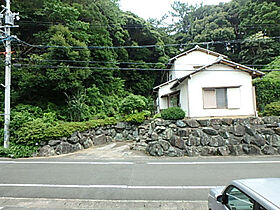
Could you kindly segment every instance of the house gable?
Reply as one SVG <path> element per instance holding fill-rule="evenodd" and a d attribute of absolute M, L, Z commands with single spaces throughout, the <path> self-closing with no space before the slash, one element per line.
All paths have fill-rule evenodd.
<path fill-rule="evenodd" d="M 203 66 L 213 62 L 217 60 L 217 57 L 213 55 L 197 50 L 195 50 L 185 55 L 178 57 L 173 63 L 171 69 L 171 71 L 169 71 L 169 80 L 180 78 L 190 74 Z"/>
<path fill-rule="evenodd" d="M 200 47 L 197 44 L 195 47 L 178 55 L 174 57 L 169 60 L 169 64 L 174 63 L 174 61 L 181 57 L 191 53 L 191 52 L 198 51 L 205 53 L 209 55 L 216 56 L 214 57 L 219 57 L 228 58 L 227 56 L 213 51 Z"/>
<path fill-rule="evenodd" d="M 196 47 L 180 54 L 170 59 L 168 65 L 170 69 L 167 76 L 167 80 L 172 80 L 183 77 L 190 74 L 203 66 L 213 62 L 217 60 L 218 57 L 226 58 L 226 56 L 197 46 Z"/>
<path fill-rule="evenodd" d="M 171 87 L 171 89 L 175 88 L 182 83 L 185 79 L 189 78 L 193 75 L 205 70 L 215 65 L 223 65 L 227 67 L 231 67 L 231 69 L 226 69 L 224 70 L 231 71 L 235 71 L 233 70 L 240 71 L 241 71 L 249 73 L 252 77 L 263 76 L 264 74 L 263 72 L 259 71 L 243 65 L 225 59 L 220 57 L 215 61 L 196 70 L 191 72 L 188 74 L 178 79 L 176 83 Z M 212 71 L 214 70 L 216 69 L 212 69 Z M 222 70 L 221 67 L 220 70 Z"/>

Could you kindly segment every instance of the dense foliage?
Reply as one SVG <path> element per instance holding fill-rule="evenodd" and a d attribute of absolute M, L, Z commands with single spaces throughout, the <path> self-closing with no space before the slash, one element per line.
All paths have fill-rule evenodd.
<path fill-rule="evenodd" d="M 173 5 L 173 11 L 168 15 L 176 20 L 168 29 L 172 28 L 173 37 L 178 43 L 186 44 L 186 48 L 190 48 L 196 42 L 208 48 L 226 55 L 238 62 L 249 65 L 265 65 L 272 61 L 275 57 L 279 55 L 279 47 L 280 43 L 278 37 L 280 33 L 280 10 L 279 1 L 275 0 L 233 0 L 228 3 L 222 3 L 218 5 L 201 5 L 193 6 L 176 0 Z M 261 69 L 261 66 L 254 66 Z"/>
<path fill-rule="evenodd" d="M 263 115 L 266 116 L 280 116 L 280 101 L 276 101 L 278 102 L 273 102 L 269 104 L 266 105 L 264 109 Z"/>
<path fill-rule="evenodd" d="M 20 40 L 13 40 L 13 48 L 12 97 L 11 150 L 0 150 L 0 154 L 14 154 L 14 156 L 27 156 L 34 152 L 40 141 L 69 134 L 75 130 L 87 128 L 100 123 L 97 119 L 107 119 L 113 117 L 136 123 L 140 123 L 149 115 L 147 110 L 153 113 L 154 109 L 152 88 L 165 80 L 166 76 L 164 71 L 154 71 L 165 68 L 169 58 L 198 44 L 203 47 L 225 54 L 237 62 L 249 65 L 260 70 L 267 69 L 272 71 L 263 78 L 255 81 L 257 92 L 258 110 L 263 111 L 266 105 L 279 100 L 280 96 L 280 85 L 279 72 L 273 71 L 280 68 L 280 4 L 278 0 L 235 0 L 217 5 L 189 5 L 180 1 L 175 1 L 170 12 L 160 20 L 151 19 L 147 21 L 130 12 L 124 12 L 119 9 L 118 0 L 13 0 L 11 10 L 20 12 L 21 18 L 19 22 L 20 28 L 12 30 Z M 3 118 L 0 118 L 0 135 L 3 136 Z M 4 82 L 4 71 L 0 71 L 0 79 Z M 0 91 L 0 101 L 4 101 L 4 92 Z M 0 109 L 4 110 L 4 105 L 0 102 Z M 14 152 L 19 150 L 23 152 L 21 154 Z M 181 111 L 175 111 L 176 116 Z M 4 139 L 0 138 L 0 145 Z M 34 46 L 27 45 L 26 42 Z"/>
<path fill-rule="evenodd" d="M 129 96 L 125 97 L 122 101 L 120 105 L 120 112 L 126 114 L 131 114 L 139 112 L 146 110 L 147 110 L 148 106 L 148 102 L 146 98 L 142 96 L 131 94 Z"/>
<path fill-rule="evenodd" d="M 151 116 L 151 113 L 148 111 L 143 111 L 141 112 L 127 115 L 123 117 L 122 121 L 128 122 L 134 124 L 140 124 L 144 122 L 147 118 Z"/>
<path fill-rule="evenodd" d="M 76 131 L 83 131 L 94 128 L 100 126 L 115 124 L 117 122 L 115 119 L 111 118 L 95 120 L 90 120 L 82 122 L 70 122 L 58 121 L 56 117 L 58 115 L 54 112 L 45 112 L 40 108 L 35 106 L 25 105 L 20 104 L 14 108 L 12 115 L 14 116 L 11 122 L 11 144 L 9 149 L 4 149 L 0 147 L 0 155 L 5 156 L 17 158 L 20 157 L 28 157 L 35 153 L 39 146 L 45 141 L 54 139 L 58 139 L 62 137 L 69 136 Z"/>
<path fill-rule="evenodd" d="M 179 120 L 184 118 L 185 116 L 185 112 L 179 107 L 170 107 L 170 108 L 162 110 L 161 113 L 161 117 L 166 120 Z"/>
<path fill-rule="evenodd" d="M 254 80 L 254 83 L 256 87 L 258 110 L 262 112 L 267 104 L 269 104 L 273 102 L 279 101 L 280 95 L 280 71 L 272 71 L 264 76 L 263 78 Z M 279 69 L 280 65 L 280 56 L 277 56 L 275 60 L 270 63 L 266 68 L 269 69 Z"/>

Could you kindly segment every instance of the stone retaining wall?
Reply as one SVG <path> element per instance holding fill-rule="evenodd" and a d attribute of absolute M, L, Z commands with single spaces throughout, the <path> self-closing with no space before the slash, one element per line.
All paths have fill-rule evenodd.
<path fill-rule="evenodd" d="M 152 156 L 168 156 L 172 157 L 185 156 L 211 156 L 220 155 L 224 156 L 231 155 L 273 155 L 280 154 L 280 117 L 271 117 L 257 118 L 253 118 L 239 119 L 221 119 L 199 120 L 194 119 L 173 121 L 158 119 L 145 121 L 142 125 L 138 126 L 125 123 L 93 129 L 85 132 L 77 132 L 69 137 L 58 140 L 53 140 L 49 141 L 40 149 L 39 156 L 44 156 L 64 154 L 88 148 L 94 145 L 104 144 L 114 141 L 136 141 L 132 149 L 145 151 Z"/>
<path fill-rule="evenodd" d="M 38 156 L 51 156 L 72 153 L 83 149 L 87 149 L 95 145 L 95 146 L 100 145 L 107 144 L 114 141 L 132 141 L 138 138 L 138 130 L 137 126 L 126 123 L 119 123 L 116 125 L 109 125 L 104 127 L 100 127 L 83 132 L 76 132 L 68 137 L 64 137 L 60 139 L 56 140 L 51 140 L 46 142 L 42 142 L 42 146 L 38 152 Z"/>

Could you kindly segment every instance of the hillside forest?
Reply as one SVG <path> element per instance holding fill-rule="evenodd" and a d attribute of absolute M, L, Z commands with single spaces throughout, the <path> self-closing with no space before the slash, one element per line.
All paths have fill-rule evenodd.
<path fill-rule="evenodd" d="M 257 89 L 258 108 L 260 113 L 279 115 L 280 107 L 280 2 L 276 0 L 235 0 L 217 5 L 189 5 L 176 0 L 173 4 L 172 10 L 160 19 L 153 19 L 145 20 L 130 12 L 120 11 L 118 0 L 12 0 L 12 11 L 19 12 L 21 18 L 17 23 L 19 27 L 11 30 L 16 37 L 12 39 L 13 57 L 12 61 L 11 126 L 11 146 L 8 152 L 0 147 L 0 155 L 10 154 L 14 157 L 29 156 L 45 140 L 58 138 L 79 129 L 84 129 L 95 125 L 121 119 L 138 122 L 144 117 L 154 114 L 154 102 L 153 87 L 164 81 L 168 60 L 174 56 L 197 45 L 226 55 L 234 61 L 267 73 L 264 77 L 254 81 Z M 1 55 L 0 64 L 3 69 L 0 73 L 0 78 L 3 84 L 5 78 L 4 71 L 4 55 Z M 0 108 L 4 111 L 4 88 L 0 92 Z M 3 136 L 4 119 L 1 115 L 0 124 L 0 135 Z M 265 106 L 273 107 L 274 112 L 265 112 Z M 4 144 L 1 136 L 0 145 Z M 5 51 L 2 44 L 1 51 Z M 145 114 L 139 115 L 143 110 Z M 6 3 L 1 0 L 1 4 Z"/>

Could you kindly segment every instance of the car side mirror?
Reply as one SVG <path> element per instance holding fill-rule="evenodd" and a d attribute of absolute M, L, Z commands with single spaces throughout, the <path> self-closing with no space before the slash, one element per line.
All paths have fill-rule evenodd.
<path fill-rule="evenodd" d="M 217 197 L 217 201 L 221 203 L 223 202 L 223 197 L 224 196 L 220 195 Z"/>
<path fill-rule="evenodd" d="M 217 198 L 217 200 L 219 203 L 226 204 L 228 203 L 228 199 L 226 195 L 219 195 Z"/>

